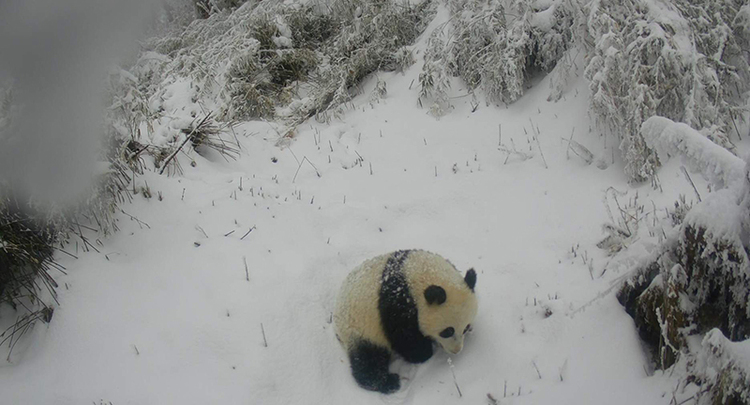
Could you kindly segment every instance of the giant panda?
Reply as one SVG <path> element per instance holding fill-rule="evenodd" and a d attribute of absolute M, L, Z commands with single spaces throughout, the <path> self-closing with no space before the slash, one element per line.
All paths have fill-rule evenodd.
<path fill-rule="evenodd" d="M 389 372 L 389 366 L 394 353 L 411 363 L 423 363 L 433 355 L 433 343 L 436 342 L 448 352 L 456 354 L 462 350 L 465 335 L 470 329 L 477 312 L 478 305 L 474 290 L 476 282 L 476 273 L 472 268 L 463 276 L 450 262 L 436 254 L 421 250 L 401 250 L 372 258 L 362 263 L 349 274 L 343 283 L 337 299 L 334 316 L 336 335 L 348 355 L 354 380 L 363 388 L 384 393 L 392 393 L 400 389 L 400 376 Z"/>

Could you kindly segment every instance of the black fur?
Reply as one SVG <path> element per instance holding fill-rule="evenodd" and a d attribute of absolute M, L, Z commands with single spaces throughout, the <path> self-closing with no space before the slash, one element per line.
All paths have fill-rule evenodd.
<path fill-rule="evenodd" d="M 437 304 L 439 305 L 444 303 L 447 298 L 445 290 L 441 287 L 436 285 L 431 285 L 425 289 L 424 294 L 428 304 L 432 305 L 433 304 Z"/>
<path fill-rule="evenodd" d="M 477 276 L 475 270 L 472 268 L 467 271 L 464 279 L 467 284 L 472 291 L 474 291 L 474 288 L 477 280 Z"/>
<path fill-rule="evenodd" d="M 455 334 L 455 330 L 453 327 L 449 327 L 440 332 L 439 336 L 446 339 L 451 337 Z"/>
<path fill-rule="evenodd" d="M 365 340 L 362 340 L 353 347 L 349 354 L 353 377 L 361 387 L 368 390 L 377 391 L 384 393 L 391 393 L 397 391 L 400 387 L 400 379 L 397 374 L 389 372 L 390 352 L 387 348 L 379 346 Z"/>
<path fill-rule="evenodd" d="M 394 351 L 411 363 L 421 363 L 427 361 L 433 354 L 432 340 L 424 336 L 419 329 L 417 307 L 405 277 L 402 267 L 408 256 L 410 250 L 396 251 L 388 260 L 382 274 L 382 282 L 378 305 L 383 330 Z"/>

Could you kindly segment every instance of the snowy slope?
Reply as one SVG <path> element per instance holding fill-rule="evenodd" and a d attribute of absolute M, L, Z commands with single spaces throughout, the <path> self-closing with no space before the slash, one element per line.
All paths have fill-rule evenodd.
<path fill-rule="evenodd" d="M 567 151 L 570 135 L 610 165 L 612 153 L 587 116 L 586 82 L 577 80 L 558 103 L 547 102 L 549 80 L 541 80 L 521 99 L 509 107 L 480 104 L 475 113 L 459 82 L 453 84 L 455 110 L 437 121 L 415 103 L 420 62 L 403 74 L 379 74 L 389 88 L 386 98 L 371 106 L 368 96 L 375 84 L 372 78 L 344 116 L 328 125 L 311 121 L 300 126 L 294 139 L 280 147 L 272 123 L 248 122 L 235 129 L 244 154 L 236 161 L 193 155 L 195 167 L 182 155 L 184 176 L 169 177 L 150 172 L 137 178 L 138 186 L 149 185 L 153 198 L 138 196 L 125 210 L 141 222 L 122 216 L 120 232 L 103 242 L 100 253 L 81 253 L 78 260 L 59 256 L 70 274 L 58 276 L 60 304 L 50 325 L 39 324 L 29 336 L 30 348 L 0 364 L 0 390 L 8 404 L 216 404 L 489 403 L 488 394 L 503 404 L 664 404 L 670 401 L 678 377 L 652 375 L 631 320 L 616 301 L 613 289 L 636 256 L 648 254 L 648 243 L 612 260 L 594 245 L 604 236 L 598 229 L 609 220 L 603 197 L 609 186 L 628 193 L 623 202 L 637 193 L 649 212 L 670 205 L 679 193 L 693 193 L 674 162 L 667 165 L 662 172 L 663 193 L 647 186 L 630 190 L 619 164 L 601 170 Z M 390 397 L 358 389 L 330 324 L 336 291 L 348 272 L 365 259 L 394 249 L 421 248 L 440 253 L 462 270 L 477 268 L 480 311 L 462 354 L 453 357 L 455 383 L 444 351 L 418 368 L 408 390 Z M 500 142 L 531 157 L 509 156 L 497 147 Z M 693 394 L 677 391 L 678 401 Z M 532 125 L 539 130 L 538 143 L 533 138 Z M 705 181 L 693 180 L 705 192 Z"/>

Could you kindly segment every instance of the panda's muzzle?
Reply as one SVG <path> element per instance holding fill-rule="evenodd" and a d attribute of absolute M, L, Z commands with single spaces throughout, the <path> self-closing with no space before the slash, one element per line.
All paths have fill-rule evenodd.
<path fill-rule="evenodd" d="M 463 336 L 458 336 L 453 338 L 447 339 L 442 344 L 443 348 L 448 352 L 452 354 L 456 354 L 460 353 L 463 347 Z"/>

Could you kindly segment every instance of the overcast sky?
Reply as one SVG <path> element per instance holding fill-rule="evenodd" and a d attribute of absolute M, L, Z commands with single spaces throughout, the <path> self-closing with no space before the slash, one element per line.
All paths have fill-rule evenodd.
<path fill-rule="evenodd" d="M 69 202 L 84 192 L 90 183 L 92 169 L 97 158 L 96 149 L 103 133 L 102 84 L 108 67 L 119 59 L 137 50 L 137 39 L 153 13 L 155 0 L 0 0 L 0 84 L 12 81 L 14 102 L 22 107 L 11 130 L 0 136 L 0 178 L 11 181 L 24 193 L 30 193 L 39 199 Z"/>

